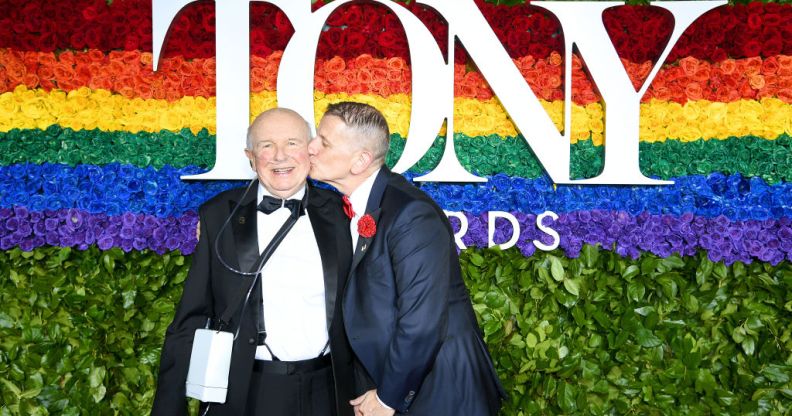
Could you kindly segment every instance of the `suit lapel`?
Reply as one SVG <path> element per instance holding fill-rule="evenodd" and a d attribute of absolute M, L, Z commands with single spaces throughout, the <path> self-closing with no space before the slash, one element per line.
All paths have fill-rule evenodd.
<path fill-rule="evenodd" d="M 367 252 L 374 237 L 367 237 L 359 236 L 356 247 L 352 262 L 351 270 L 354 271 L 357 266 L 364 257 Z M 378 207 L 375 211 L 370 213 L 370 214 L 376 224 L 379 218 L 381 211 Z"/>
<path fill-rule="evenodd" d="M 343 230 L 336 229 L 337 221 L 333 221 L 334 218 L 340 218 L 340 213 L 333 213 L 326 199 L 317 192 L 309 193 L 308 213 L 320 254 L 323 270 L 325 293 L 327 328 L 330 329 L 331 324 L 335 309 L 339 287 L 343 287 L 343 277 L 339 270 L 339 261 L 341 257 L 338 250 L 339 246 L 348 247 L 349 243 L 342 245 Z"/>
<path fill-rule="evenodd" d="M 383 165 L 378 174 L 375 180 L 368 198 L 366 210 L 365 214 L 370 215 L 373 219 L 375 224 L 378 224 L 379 218 L 381 214 L 381 209 L 380 207 L 383 196 L 391 175 L 391 172 Z M 376 235 L 367 238 L 359 235 L 352 262 L 351 272 L 353 272 L 368 252 L 372 241 Z"/>
<path fill-rule="evenodd" d="M 231 220 L 238 263 L 240 270 L 247 272 L 252 270 L 259 256 L 259 252 L 257 232 L 257 209 L 256 205 L 257 195 L 257 184 L 255 190 L 251 189 L 242 201 L 229 200 L 229 212 L 231 212 L 238 203 L 239 208 L 234 216 Z"/>

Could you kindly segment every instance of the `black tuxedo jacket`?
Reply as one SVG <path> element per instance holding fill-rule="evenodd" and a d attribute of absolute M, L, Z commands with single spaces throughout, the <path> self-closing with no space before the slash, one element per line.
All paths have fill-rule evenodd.
<path fill-rule="evenodd" d="M 239 275 L 228 270 L 219 262 L 215 250 L 215 242 L 221 227 L 236 205 L 241 205 L 220 237 L 219 251 L 226 263 L 239 270 L 250 271 L 259 256 L 256 220 L 256 184 L 242 201 L 243 189 L 234 189 L 221 193 L 200 207 L 200 236 L 189 273 L 184 285 L 184 290 L 173 321 L 167 330 L 161 357 L 157 389 L 151 415 L 173 416 L 186 415 L 185 384 L 195 329 L 205 327 L 207 317 L 220 317 L 241 286 L 249 287 L 252 277 Z M 329 333 L 338 415 L 352 415 L 353 411 L 348 402 L 354 397 L 353 357 L 345 334 L 341 308 L 336 306 L 345 285 L 351 258 L 351 237 L 349 233 L 349 221 L 344 214 L 340 198 L 330 191 L 309 187 L 307 210 L 320 252 L 325 284 L 327 321 Z M 241 329 L 233 347 L 226 404 L 212 404 L 209 413 L 213 415 L 243 415 L 245 407 L 257 344 L 256 339 L 257 307 L 246 307 L 244 317 L 237 311 L 228 328 L 236 329 L 241 319 Z M 261 280 L 259 279 L 251 295 L 250 305 L 261 304 Z"/>
<path fill-rule="evenodd" d="M 461 277 L 460 266 L 450 224 L 442 210 L 427 196 L 403 178 L 383 167 L 375 180 L 367 205 L 366 213 L 372 216 L 376 223 L 376 234 L 370 238 L 359 237 L 343 304 L 345 324 L 352 348 L 376 387 L 379 398 L 398 412 L 419 415 L 477 416 L 497 414 L 504 393 L 485 345 L 472 308 L 468 292 Z"/>

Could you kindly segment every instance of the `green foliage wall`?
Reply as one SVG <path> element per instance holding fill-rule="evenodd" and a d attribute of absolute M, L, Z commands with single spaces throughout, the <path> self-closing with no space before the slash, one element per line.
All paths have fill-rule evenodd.
<path fill-rule="evenodd" d="M 516 251 L 467 251 L 461 256 L 476 310 L 480 314 L 487 341 L 511 399 L 504 414 L 626 414 L 657 415 L 762 414 L 779 415 L 792 413 L 792 268 L 787 262 L 775 267 L 764 264 L 712 264 L 704 254 L 688 258 L 671 257 L 663 259 L 644 254 L 637 262 L 587 245 L 578 260 L 545 253 L 526 258 Z"/>
<path fill-rule="evenodd" d="M 587 246 L 579 259 L 567 259 L 557 253 L 539 253 L 527 259 L 515 251 L 465 250 L 461 261 L 490 349 L 510 398 L 502 414 L 755 414 L 784 415 L 792 411 L 792 268 L 787 262 L 775 267 L 764 264 L 726 266 L 709 262 L 705 256 L 661 259 L 646 255 L 635 261 Z M 0 415 L 91 414 L 147 414 L 153 395 L 160 346 L 190 262 L 176 252 L 162 257 L 150 252 L 82 251 L 50 247 L 25 253 L 17 249 L 0 253 Z"/>
<path fill-rule="evenodd" d="M 0 415 L 33 415 L 62 414 L 66 415 L 147 414 L 153 397 L 159 354 L 165 330 L 173 316 L 174 307 L 181 293 L 181 284 L 186 276 L 189 260 L 177 254 L 157 255 L 151 252 L 123 252 L 117 249 L 102 252 L 94 247 L 86 251 L 50 247 L 29 252 L 16 249 L 0 253 L 0 403 Z"/>

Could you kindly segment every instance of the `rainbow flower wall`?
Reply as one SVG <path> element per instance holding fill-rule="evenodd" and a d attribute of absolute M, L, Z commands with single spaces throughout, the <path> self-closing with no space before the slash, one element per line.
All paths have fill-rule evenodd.
<path fill-rule="evenodd" d="M 792 409 L 790 341 L 792 225 L 792 5 L 756 2 L 720 7 L 700 17 L 682 37 L 641 101 L 641 169 L 646 175 L 675 181 L 666 187 L 553 186 L 461 45 L 455 55 L 455 132 L 441 131 L 431 151 L 404 176 L 412 178 L 428 171 L 439 161 L 446 134 L 453 133 L 462 165 L 489 180 L 483 184 L 426 183 L 420 186 L 447 211 L 462 211 L 470 222 L 462 258 L 480 318 L 511 398 L 505 412 L 623 413 L 631 409 L 653 414 L 672 409 L 703 414 L 740 411 L 775 414 Z M 214 5 L 209 1 L 190 4 L 172 25 L 158 73 L 152 72 L 150 2 L 142 1 L 7 1 L 0 3 L 0 287 L 6 296 L 0 310 L 0 329 L 6 338 L 0 357 L 1 414 L 27 413 L 37 408 L 63 414 L 97 411 L 123 413 L 149 404 L 160 344 L 194 247 L 198 207 L 209 198 L 239 182 L 182 182 L 180 176 L 208 170 L 213 164 L 215 141 Z M 751 389 L 740 383 L 738 369 L 714 366 L 691 377 L 690 395 L 628 387 L 604 364 L 595 373 L 610 386 L 572 382 L 576 373 L 547 371 L 575 354 L 562 344 L 548 346 L 531 365 L 530 356 L 563 325 L 586 327 L 572 308 L 599 284 L 575 270 L 577 260 L 592 265 L 605 257 L 624 266 L 601 266 L 609 275 L 625 277 L 625 293 L 610 294 L 616 299 L 634 299 L 638 318 L 652 316 L 653 311 L 638 312 L 640 301 L 653 302 L 649 282 L 635 286 L 632 275 L 656 276 L 660 301 L 672 301 L 685 283 L 667 284 L 643 263 L 647 258 L 691 281 L 714 302 L 729 295 L 704 285 L 712 274 L 739 286 L 741 276 L 763 276 L 771 294 L 753 316 L 735 316 L 729 328 L 705 328 L 724 333 L 723 344 L 761 380 Z M 410 60 L 403 30 L 394 15 L 371 3 L 357 3 L 333 13 L 320 40 L 314 80 L 317 117 L 331 101 L 351 100 L 371 103 L 384 112 L 392 130 L 391 166 L 404 148 L 410 113 Z M 563 84 L 573 82 L 572 169 L 575 178 L 596 176 L 603 162 L 604 105 L 579 56 L 573 56 L 573 80 L 564 80 L 561 30 L 553 16 L 529 4 L 501 5 L 479 2 L 479 7 L 556 125 L 563 127 Z M 636 88 L 646 79 L 674 23 L 669 13 L 649 6 L 624 6 L 607 10 L 603 21 Z M 285 16 L 270 4 L 251 3 L 251 113 L 275 107 L 278 63 L 293 30 Z M 501 274 L 481 284 L 488 263 L 523 270 L 560 283 L 556 300 L 571 312 L 569 320 L 522 322 L 511 305 L 501 317 L 502 303 L 476 291 L 502 284 Z M 520 221 L 520 239 L 509 255 L 487 251 L 487 211 L 508 211 Z M 676 348 L 655 324 L 642 322 L 635 344 L 648 350 Z M 560 218 L 544 223 L 560 234 L 560 249 L 550 254 L 538 251 L 532 241 L 552 241 L 536 224 L 536 215 L 551 210 Z M 448 28 L 436 13 L 413 2 L 404 5 L 426 23 L 444 50 Z M 101 344 L 116 344 L 113 361 L 65 333 L 80 326 Z M 85 346 L 80 360 L 49 368 L 58 355 L 69 356 Z M 496 242 L 508 241 L 512 226 L 497 221 Z M 108 324 L 101 308 L 118 309 Z M 117 287 L 91 290 L 97 280 Z M 60 289 L 76 296 L 53 301 Z M 69 305 L 68 320 L 53 304 Z M 515 288 L 533 285 L 515 276 Z M 745 296 L 754 300 L 761 289 L 750 289 Z M 699 305 L 688 312 L 704 320 Z M 141 275 L 158 275 L 156 285 Z M 577 360 L 583 375 L 591 369 Z M 640 380 L 637 371 L 625 379 Z"/>

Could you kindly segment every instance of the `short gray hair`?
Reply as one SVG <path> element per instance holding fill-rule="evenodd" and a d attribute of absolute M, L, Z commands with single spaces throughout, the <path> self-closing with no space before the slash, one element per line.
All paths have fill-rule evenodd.
<path fill-rule="evenodd" d="M 311 137 L 311 128 L 309 122 L 304 119 L 300 114 L 293 110 L 285 107 L 276 107 L 262 112 L 256 117 L 247 129 L 246 140 L 246 145 L 247 149 L 252 150 L 252 140 L 251 133 L 252 129 L 260 120 L 272 115 L 278 114 L 295 116 L 304 122 L 306 138 L 310 141 Z"/>
<path fill-rule="evenodd" d="M 386 120 L 382 113 L 374 107 L 368 104 L 346 101 L 328 105 L 327 109 L 324 116 L 332 115 L 338 117 L 344 122 L 346 126 L 358 132 L 364 140 L 363 146 L 372 152 L 375 158 L 384 160 L 389 148 L 389 141 L 390 137 L 389 128 Z"/>

